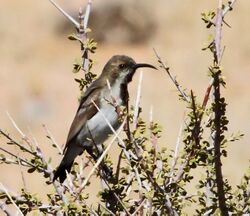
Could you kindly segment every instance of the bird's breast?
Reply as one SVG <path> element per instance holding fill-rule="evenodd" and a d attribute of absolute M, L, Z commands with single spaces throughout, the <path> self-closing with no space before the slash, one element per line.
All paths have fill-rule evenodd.
<path fill-rule="evenodd" d="M 87 123 L 88 130 L 90 131 L 91 135 L 91 136 L 97 144 L 100 144 L 104 142 L 112 132 L 111 127 L 116 131 L 121 124 L 119 117 L 113 105 L 107 103 L 105 104 L 103 103 L 100 108 L 100 112 L 99 110 Z"/>
<path fill-rule="evenodd" d="M 115 84 L 111 86 L 111 89 L 107 87 L 107 88 L 103 90 L 100 96 L 99 101 L 100 99 L 99 107 L 97 107 L 101 110 L 97 112 L 92 118 L 88 120 L 86 125 L 86 129 L 82 131 L 80 139 L 86 137 L 90 138 L 94 140 L 96 144 L 102 144 L 109 136 L 113 134 L 112 130 L 111 130 L 110 126 L 115 130 L 117 130 L 121 124 L 121 121 L 117 112 L 117 106 L 125 106 L 125 101 L 123 96 L 122 98 L 122 90 L 121 85 L 117 84 Z M 89 137 L 89 133 L 91 133 L 90 135 Z"/>

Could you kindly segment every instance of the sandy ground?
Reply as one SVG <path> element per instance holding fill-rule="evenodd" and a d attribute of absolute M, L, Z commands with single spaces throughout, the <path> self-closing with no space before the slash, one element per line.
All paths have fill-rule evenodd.
<path fill-rule="evenodd" d="M 55 29 L 64 18 L 46 1 L 35 2 L 30 0 L 24 2 L 11 0 L 5 1 L 1 0 L 0 19 L 0 128 L 18 136 L 6 114 L 6 110 L 10 113 L 22 130 L 36 139 L 48 158 L 53 157 L 52 165 L 56 167 L 61 158 L 54 150 L 50 151 L 42 124 L 46 124 L 59 144 L 64 144 L 70 124 L 77 108 L 79 92 L 77 83 L 74 82 L 75 75 L 71 72 L 74 59 L 79 56 L 79 44 L 67 40 L 67 32 L 58 33 Z M 96 61 L 94 70 L 99 74 L 105 62 L 114 54 L 125 54 L 133 57 L 136 61 L 158 64 L 151 48 L 155 47 L 170 66 L 171 70 L 185 88 L 193 90 L 201 101 L 209 80 L 207 76 L 208 67 L 212 59 L 210 54 L 201 50 L 211 32 L 205 28 L 200 18 L 200 12 L 214 8 L 215 4 L 208 0 L 202 2 L 185 0 L 165 1 L 161 0 L 154 3 L 147 2 L 156 21 L 157 28 L 151 40 L 146 43 L 135 44 L 109 43 L 99 43 L 97 53 L 93 56 Z M 240 0 L 226 20 L 233 28 L 225 27 L 223 33 L 223 43 L 226 47 L 222 62 L 227 83 L 227 87 L 223 91 L 228 103 L 229 133 L 240 131 L 245 134 L 245 138 L 228 146 L 228 156 L 225 160 L 223 173 L 232 184 L 237 184 L 249 164 L 250 116 L 250 98 L 248 93 L 250 76 L 250 21 L 250 2 L 246 0 Z M 144 75 L 142 90 L 142 106 L 144 110 L 144 117 L 148 119 L 150 107 L 153 106 L 154 114 L 154 119 L 162 125 L 164 129 L 161 144 L 173 149 L 185 108 L 184 103 L 178 100 L 176 90 L 164 71 L 146 71 Z M 0 165 L 0 181 L 13 190 L 22 187 L 20 168 Z M 45 183 L 39 181 L 39 175 L 27 175 L 27 185 L 35 193 L 44 195 L 47 190 Z M 65 0 L 60 3 L 65 8 L 71 10 L 80 6 L 80 1 L 73 1 L 71 6 Z M 131 101 L 134 101 L 138 75 L 136 75 L 134 82 L 130 85 Z M 6 145 L 0 138 L 0 146 Z"/>

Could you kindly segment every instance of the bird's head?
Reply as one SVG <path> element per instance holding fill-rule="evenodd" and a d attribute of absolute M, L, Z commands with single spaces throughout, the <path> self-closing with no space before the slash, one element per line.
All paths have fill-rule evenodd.
<path fill-rule="evenodd" d="M 118 80 L 122 83 L 128 84 L 131 80 L 132 81 L 133 76 L 138 68 L 145 67 L 156 69 L 158 69 L 152 65 L 144 63 L 137 63 L 131 58 L 127 56 L 123 55 L 115 55 L 108 61 L 104 67 L 102 74 L 102 75 L 106 76 L 109 80 L 109 81 L 114 82 L 112 81 Z"/>

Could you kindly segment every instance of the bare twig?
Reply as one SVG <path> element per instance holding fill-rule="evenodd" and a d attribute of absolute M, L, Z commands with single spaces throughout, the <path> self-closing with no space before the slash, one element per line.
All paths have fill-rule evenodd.
<path fill-rule="evenodd" d="M 211 174 L 211 173 L 207 171 L 207 176 L 206 189 L 205 193 L 206 197 L 206 208 L 209 209 L 211 207 L 212 203 L 212 199 L 213 195 L 212 190 L 214 186 L 214 182 L 212 181 L 211 180 L 212 176 L 210 176 L 214 174 Z M 209 211 L 207 215 L 211 215 L 209 213 Z"/>
<path fill-rule="evenodd" d="M 2 183 L 0 181 L 0 184 L 1 188 L 8 197 L 11 202 L 15 207 L 17 210 L 19 214 L 19 215 L 24 216 L 20 209 L 16 204 L 12 198 L 8 191 Z"/>
<path fill-rule="evenodd" d="M 21 178 L 22 176 L 23 188 L 26 193 L 28 191 L 27 186 L 24 175 L 22 168 L 22 165 L 19 158 L 18 159 L 18 163 L 20 168 Z"/>
<path fill-rule="evenodd" d="M 80 26 L 79 31 L 79 35 L 81 39 L 82 43 L 81 42 L 82 60 L 82 67 L 85 72 L 89 72 L 89 62 L 88 51 L 87 47 L 84 46 L 84 43 L 87 39 L 87 28 L 90 14 L 91 10 L 92 2 L 91 0 L 88 0 L 88 3 L 85 11 L 84 20 L 83 17 L 82 9 L 80 7 L 79 14 Z"/>
<path fill-rule="evenodd" d="M 215 50 L 216 48 L 215 57 L 216 57 L 215 60 L 216 64 L 220 64 L 221 60 L 221 37 L 222 21 L 222 8 L 223 0 L 218 0 L 219 4 L 217 11 L 216 21 L 215 26 L 216 24 L 215 29 Z"/>
<path fill-rule="evenodd" d="M 190 100 L 190 99 L 186 93 L 184 91 L 178 82 L 175 77 L 174 78 L 170 72 L 169 67 L 167 67 L 167 66 L 162 60 L 160 56 L 156 50 L 157 49 L 153 49 L 155 54 L 157 58 L 159 63 L 160 63 L 163 68 L 167 73 L 171 80 L 174 84 L 184 100 L 187 102 L 191 101 Z"/>
<path fill-rule="evenodd" d="M 26 138 L 26 136 L 17 125 L 16 123 L 11 116 L 7 110 L 6 113 L 11 122 L 15 128 L 20 134 L 22 137 L 22 138 Z"/>
<path fill-rule="evenodd" d="M 229 4 L 225 7 L 222 13 L 222 17 L 224 18 L 227 13 L 233 9 L 233 7 L 237 0 L 231 0 Z"/>
<path fill-rule="evenodd" d="M 75 190 L 74 183 L 73 185 L 73 180 L 69 173 L 66 171 L 66 175 L 67 183 L 66 187 L 67 187 L 71 195 L 72 194 L 73 194 Z"/>
<path fill-rule="evenodd" d="M 17 158 L 15 156 L 15 160 L 10 158 L 2 157 L 0 155 L 0 160 L 2 163 L 9 164 L 19 165 L 20 164 L 25 167 L 29 167 L 30 169 L 30 165 L 29 165 L 26 163 L 21 161 Z M 4 150 L 0 149 L 3 151 L 6 151 Z"/>
<path fill-rule="evenodd" d="M 133 124 L 133 129 L 135 130 L 137 126 L 137 121 L 139 113 L 140 100 L 141 94 L 141 89 L 143 76 L 143 72 L 141 70 L 140 72 L 139 79 L 137 89 L 137 93 L 134 109 Z"/>
<path fill-rule="evenodd" d="M 30 150 L 22 145 L 18 142 L 16 141 L 12 138 L 6 133 L 1 129 L 0 130 L 0 134 L 2 134 L 6 139 L 10 141 L 9 145 L 10 144 L 13 144 L 17 146 L 22 150 L 34 156 L 36 156 L 36 153 Z"/>
<path fill-rule="evenodd" d="M 81 160 L 79 171 L 78 175 L 77 173 L 77 178 L 79 182 L 79 184 L 82 184 L 83 178 L 84 180 L 83 175 L 83 170 L 88 166 L 89 166 L 90 161 L 91 163 L 91 159 L 87 157 L 87 158 Z"/>
<path fill-rule="evenodd" d="M 48 0 L 65 16 L 70 22 L 72 22 L 77 29 L 81 28 L 80 27 L 80 24 L 72 17 L 60 7 L 57 3 L 52 0 Z"/>
<path fill-rule="evenodd" d="M 137 180 L 138 184 L 139 196 L 140 200 L 142 197 L 142 183 L 139 172 L 138 173 L 138 169 L 135 169 L 135 176 Z"/>
<path fill-rule="evenodd" d="M 85 31 L 85 33 L 88 26 L 88 24 L 91 8 L 92 4 L 92 0 L 88 0 L 88 2 L 85 13 L 83 25 Z"/>
<path fill-rule="evenodd" d="M 18 160 L 16 161 L 21 160 L 19 161 L 25 163 L 31 167 L 37 167 L 35 165 L 24 159 L 16 155 L 5 149 L 1 147 L 0 146 L 0 150 L 4 152 L 17 159 Z M 42 171 L 44 171 L 40 168 L 38 168 Z"/>
<path fill-rule="evenodd" d="M 48 139 L 50 139 L 54 145 L 55 145 L 58 150 L 60 154 L 63 154 L 62 148 L 58 145 L 55 139 L 52 134 L 49 130 L 45 124 L 43 124 L 43 128 L 44 128 L 47 135 Z"/>
<path fill-rule="evenodd" d="M 183 120 L 180 127 L 177 138 L 175 147 L 174 156 L 173 156 L 171 168 L 169 173 L 170 179 L 169 184 L 171 184 L 173 179 L 173 176 L 176 164 L 177 164 L 179 149 L 180 142 L 183 129 L 184 122 L 184 118 Z"/>
<path fill-rule="evenodd" d="M 132 183 L 135 175 L 132 171 L 128 176 L 127 179 L 126 184 L 127 182 L 127 188 L 125 189 L 127 198 L 129 195 L 130 195 L 132 187 Z"/>
<path fill-rule="evenodd" d="M 150 134 L 151 142 L 153 146 L 155 152 L 154 154 L 155 158 L 158 150 L 157 142 L 158 144 L 158 137 L 151 132 L 153 131 L 150 131 Z M 149 114 L 149 121 L 150 127 L 153 126 L 154 122 L 153 121 L 153 107 L 151 104 Z"/>
<path fill-rule="evenodd" d="M 16 214 L 12 213 L 8 207 L 4 202 L 0 200 L 0 210 L 1 208 L 3 212 L 8 216 L 16 216 Z"/>
<path fill-rule="evenodd" d="M 106 81 L 108 88 L 110 92 L 111 101 L 106 99 L 105 97 L 105 100 L 115 108 L 116 113 L 117 113 L 119 118 L 122 118 L 123 116 L 123 115 L 121 107 L 117 102 L 114 96 L 113 95 L 112 89 L 110 83 L 108 79 L 106 79 Z"/>
<path fill-rule="evenodd" d="M 146 200 L 147 199 L 143 199 L 138 207 L 133 213 L 131 216 L 135 216 L 137 213 L 137 212 L 141 211 L 142 208 Z"/>
<path fill-rule="evenodd" d="M 124 153 L 128 160 L 130 160 L 130 157 L 128 151 L 126 151 L 126 146 L 124 142 L 120 137 L 113 127 L 112 126 L 109 121 L 104 114 L 92 99 L 92 102 L 95 106 L 97 109 L 101 114 L 107 124 L 111 130 L 113 134 L 114 134 L 118 141 L 121 146 L 123 147 Z M 125 122 L 121 124 L 123 125 L 124 127 Z"/>
<path fill-rule="evenodd" d="M 116 172 L 115 177 L 116 175 L 116 181 L 118 182 L 121 169 L 120 170 L 121 164 L 122 159 L 123 151 L 122 149 L 119 155 L 117 164 L 116 168 Z"/>

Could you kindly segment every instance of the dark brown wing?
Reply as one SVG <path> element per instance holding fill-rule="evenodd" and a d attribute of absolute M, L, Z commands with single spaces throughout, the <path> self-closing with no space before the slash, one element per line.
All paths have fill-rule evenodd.
<path fill-rule="evenodd" d="M 87 120 L 88 120 L 97 113 L 97 110 L 95 106 L 92 102 L 92 99 L 99 107 L 98 99 L 100 95 L 99 90 L 101 87 L 102 86 L 95 87 L 93 84 L 92 86 L 94 87 L 89 87 L 85 94 L 81 100 L 80 104 L 74 119 L 71 125 L 67 139 L 66 146 L 65 144 L 64 153 L 68 146 L 69 144 L 74 137 L 78 134 L 82 127 L 86 124 Z"/>

